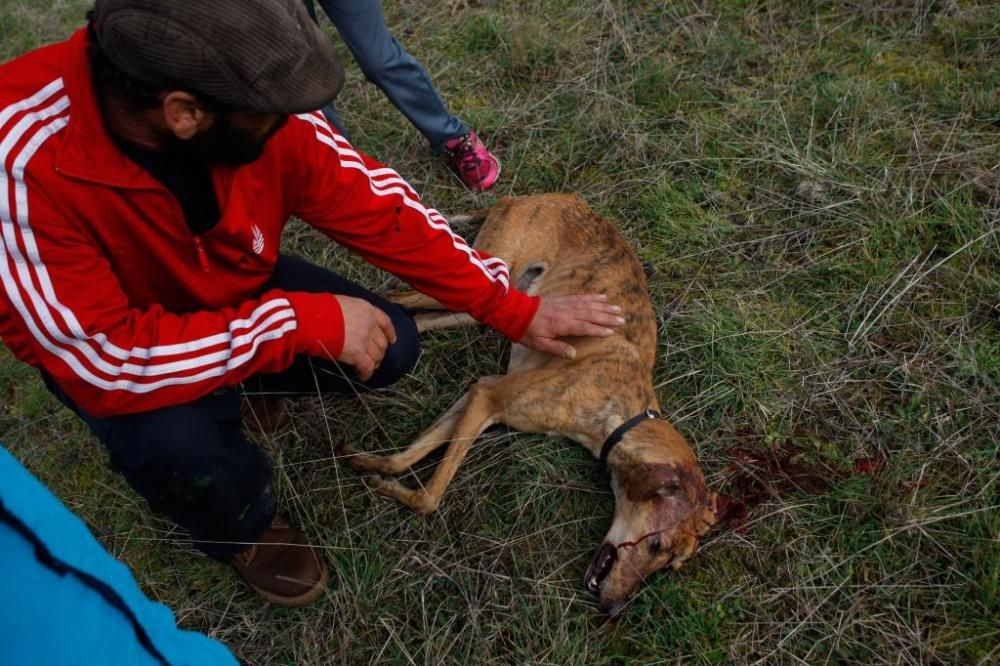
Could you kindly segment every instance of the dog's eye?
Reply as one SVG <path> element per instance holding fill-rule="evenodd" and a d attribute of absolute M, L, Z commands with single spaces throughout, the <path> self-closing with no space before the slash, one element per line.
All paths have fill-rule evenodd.
<path fill-rule="evenodd" d="M 681 490 L 679 483 L 667 483 L 659 488 L 656 493 L 665 497 L 672 497 L 678 494 Z"/>

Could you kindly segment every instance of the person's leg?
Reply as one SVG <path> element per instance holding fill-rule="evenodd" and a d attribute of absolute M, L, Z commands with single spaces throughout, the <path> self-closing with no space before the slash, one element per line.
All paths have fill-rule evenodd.
<path fill-rule="evenodd" d="M 331 102 L 321 109 L 321 111 L 328 123 L 336 129 L 338 133 L 346 139 L 350 140 L 349 136 L 339 120 L 339 117 L 337 116 L 335 102 Z"/>
<path fill-rule="evenodd" d="M 50 379 L 43 376 L 51 392 L 85 421 L 111 453 L 111 464 L 146 501 L 152 510 L 164 514 L 189 532 L 195 546 L 216 559 L 232 562 L 237 572 L 260 594 L 273 603 L 288 606 L 302 606 L 322 596 L 328 573 L 319 552 L 310 546 L 302 533 L 275 519 L 276 503 L 271 490 L 272 464 L 268 456 L 244 437 L 241 424 L 241 397 L 235 389 L 228 389 L 192 402 L 138 414 L 99 418 L 86 414 Z"/>
<path fill-rule="evenodd" d="M 56 397 L 80 416 L 109 451 L 111 464 L 146 501 L 154 512 L 162 513 L 189 532 L 196 547 L 217 559 L 226 560 L 244 550 L 267 530 L 274 518 L 276 505 L 271 489 L 272 464 L 268 456 L 244 437 L 241 426 L 240 395 L 235 389 L 226 390 L 189 403 L 136 414 L 101 418 L 90 416 L 79 409 L 61 389 L 46 377 L 46 384 Z"/>
<path fill-rule="evenodd" d="M 321 111 L 328 122 L 343 136 L 347 138 L 348 136 L 341 124 L 337 115 L 334 102 L 331 102 L 321 110 Z M 319 21 L 315 10 L 314 0 L 303 0 L 308 13 L 315 23 Z"/>
<path fill-rule="evenodd" d="M 487 191 L 496 183 L 501 171 L 500 162 L 465 123 L 450 113 L 435 89 L 426 71 L 393 37 L 386 26 L 380 0 L 318 0 L 355 57 L 366 77 L 381 89 L 388 98 L 427 139 L 432 149 L 445 157 L 449 165 L 466 187 L 477 192 Z M 338 129 L 342 131 L 331 106 L 323 110 Z"/>
<path fill-rule="evenodd" d="M 319 0 L 320 4 L 353 54 L 366 78 L 380 88 L 388 98 L 425 137 L 436 152 L 443 152 L 447 141 L 469 134 L 470 128 L 462 121 L 450 113 L 435 89 L 426 71 L 394 38 L 386 25 L 380 0 Z"/>
<path fill-rule="evenodd" d="M 358 379 L 353 368 L 329 360 L 299 356 L 291 367 L 281 373 L 257 375 L 244 382 L 243 388 L 246 395 L 315 395 L 319 393 L 355 393 L 384 387 L 394 383 L 415 367 L 420 352 L 419 335 L 412 317 L 401 307 L 391 303 L 357 284 L 330 271 L 298 258 L 282 255 L 278 260 L 273 276 L 264 289 L 279 288 L 287 291 L 326 292 L 364 299 L 387 313 L 396 331 L 397 341 L 389 346 L 381 363 L 371 378 L 363 382 Z"/>

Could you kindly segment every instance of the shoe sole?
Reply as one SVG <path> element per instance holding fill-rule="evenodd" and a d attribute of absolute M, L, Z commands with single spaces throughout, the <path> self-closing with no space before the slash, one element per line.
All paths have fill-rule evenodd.
<path fill-rule="evenodd" d="M 502 171 L 502 167 L 501 163 L 497 160 L 497 171 L 494 178 L 489 184 L 484 186 L 480 189 L 475 191 L 481 192 L 485 192 L 492 188 L 498 181 L 500 177 Z"/>
<path fill-rule="evenodd" d="M 260 596 L 273 603 L 285 607 L 301 607 L 313 603 L 322 595 L 326 588 L 329 577 L 327 568 L 323 566 L 320 579 L 311 589 L 300 595 L 293 597 L 288 597 L 274 594 L 248 583 Z"/>

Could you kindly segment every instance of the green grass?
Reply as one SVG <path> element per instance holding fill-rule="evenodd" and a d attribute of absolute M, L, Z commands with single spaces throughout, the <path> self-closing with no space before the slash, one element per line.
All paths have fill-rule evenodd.
<path fill-rule="evenodd" d="M 995 663 L 1000 657 L 1000 232 L 1000 10 L 985 0 L 878 0 L 874 2 L 525 0 L 521 2 L 386 3 L 393 30 L 429 69 L 450 107 L 473 124 L 505 163 L 496 192 L 474 197 L 460 187 L 385 99 L 352 66 L 338 107 L 356 145 L 398 168 L 435 207 L 452 214 L 490 204 L 499 195 L 573 189 L 620 226 L 649 266 L 651 291 L 662 323 L 656 381 L 665 410 L 695 446 L 712 485 L 734 491 L 736 446 L 764 449 L 792 439 L 807 463 L 837 472 L 823 493 L 787 492 L 753 509 L 747 531 L 718 533 L 681 572 L 656 576 L 617 625 L 602 625 L 580 579 L 609 522 L 613 505 L 605 474 L 578 446 L 544 437 L 491 432 L 479 443 L 436 514 L 423 518 L 369 493 L 356 475 L 333 462 L 331 449 L 342 441 L 382 450 L 404 446 L 478 376 L 502 369 L 505 344 L 484 330 L 431 334 L 419 370 L 391 390 L 362 398 L 319 398 L 296 405 L 291 430 L 260 443 L 275 456 L 283 510 L 324 549 L 335 573 L 325 600 L 295 611 L 265 607 L 231 572 L 199 555 L 105 466 L 104 450 L 43 389 L 33 374 L 0 351 L 0 436 L 134 571 L 146 591 L 174 607 L 184 627 L 208 631 L 250 663 L 495 663 L 578 664 L 729 663 Z M 77 23 L 88 3 L 78 0 L 13 0 L 0 7 L 0 59 L 62 37 Z M 301 227 L 293 229 L 286 247 L 384 290 L 394 284 Z M 874 477 L 852 473 L 859 458 L 885 458 L 886 468 Z"/>

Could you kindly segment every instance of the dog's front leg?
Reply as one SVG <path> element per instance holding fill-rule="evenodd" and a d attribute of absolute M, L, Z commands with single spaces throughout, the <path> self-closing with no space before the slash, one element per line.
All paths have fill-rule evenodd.
<path fill-rule="evenodd" d="M 497 421 L 500 411 L 496 403 L 491 387 L 497 378 L 484 378 L 468 392 L 464 409 L 457 413 L 457 419 L 447 451 L 427 485 L 420 489 L 409 489 L 396 480 L 374 475 L 365 478 L 366 482 L 378 493 L 398 500 L 419 513 L 429 513 L 436 510 L 443 494 L 472 445 L 481 433 Z"/>
<path fill-rule="evenodd" d="M 466 393 L 443 414 L 406 449 L 393 455 L 381 456 L 361 452 L 350 445 L 344 445 L 337 450 L 337 457 L 355 470 L 373 472 L 393 476 L 400 475 L 429 454 L 449 441 L 456 422 L 468 403 L 470 393 Z"/>

